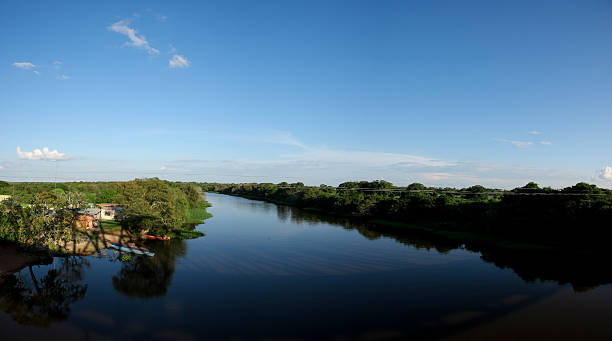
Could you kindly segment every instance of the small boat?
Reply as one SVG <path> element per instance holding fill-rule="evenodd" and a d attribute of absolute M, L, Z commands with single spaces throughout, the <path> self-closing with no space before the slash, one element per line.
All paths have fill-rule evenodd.
<path fill-rule="evenodd" d="M 151 240 L 159 240 L 166 241 L 170 240 L 170 237 L 166 236 L 157 236 L 145 234 L 142 236 L 146 239 Z"/>
<path fill-rule="evenodd" d="M 118 250 L 122 252 L 130 253 L 139 255 L 154 256 L 155 254 L 147 249 L 143 248 L 134 247 L 128 246 L 118 243 L 107 240 L 111 247 Z"/>

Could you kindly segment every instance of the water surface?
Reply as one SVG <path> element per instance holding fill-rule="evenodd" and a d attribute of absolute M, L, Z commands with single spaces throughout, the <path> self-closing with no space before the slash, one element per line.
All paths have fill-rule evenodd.
<path fill-rule="evenodd" d="M 125 340 L 146 338 L 152 340 L 240 339 L 361 339 L 366 340 L 452 338 L 463 339 L 519 338 L 612 339 L 612 329 L 608 326 L 607 317 L 612 315 L 612 290 L 608 267 L 595 263 L 511 252 L 494 252 L 411 233 L 399 235 L 354 221 L 319 215 L 284 206 L 209 193 L 208 200 L 214 205 L 208 210 L 215 216 L 198 227 L 207 236 L 195 240 L 147 243 L 156 254 L 153 258 L 137 257 L 121 262 L 110 250 L 99 256 L 55 258 L 51 264 L 28 267 L 0 277 L 0 339 L 76 339 Z"/>

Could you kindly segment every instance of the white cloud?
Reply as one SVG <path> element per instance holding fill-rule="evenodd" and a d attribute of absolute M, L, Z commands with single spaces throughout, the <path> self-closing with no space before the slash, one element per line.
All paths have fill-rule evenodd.
<path fill-rule="evenodd" d="M 540 135 L 541 133 L 542 132 L 535 130 L 531 130 L 533 131 L 529 131 L 529 134 L 536 135 Z"/>
<path fill-rule="evenodd" d="M 128 22 L 124 20 L 121 20 L 107 27 L 108 30 L 122 34 L 128 37 L 130 41 L 126 43 L 126 45 L 144 49 L 150 54 L 153 55 L 159 54 L 159 50 L 156 49 L 150 46 L 146 38 L 142 35 L 138 35 L 136 30 L 128 26 Z"/>
<path fill-rule="evenodd" d="M 62 74 L 60 75 L 59 76 L 58 74 L 57 79 L 63 80 L 67 80 L 71 78 L 72 77 Z"/>
<path fill-rule="evenodd" d="M 18 68 L 28 70 L 35 67 L 37 66 L 32 63 L 28 62 L 16 62 L 12 63 L 12 65 Z"/>
<path fill-rule="evenodd" d="M 541 141 L 540 144 L 545 145 L 552 145 L 552 142 L 548 141 Z"/>
<path fill-rule="evenodd" d="M 38 74 L 39 76 L 40 72 L 36 70 L 33 70 L 33 74 L 34 72 L 37 76 Z"/>
<path fill-rule="evenodd" d="M 175 54 L 174 53 L 173 58 L 169 60 L 169 64 L 170 68 L 185 68 L 189 66 L 191 64 L 189 60 L 185 57 L 181 55 Z"/>
<path fill-rule="evenodd" d="M 608 166 L 606 166 L 599 172 L 598 177 L 599 180 L 608 181 L 612 181 L 612 167 Z"/>
<path fill-rule="evenodd" d="M 35 149 L 31 152 L 22 151 L 19 146 L 15 149 L 17 150 L 17 154 L 20 159 L 29 160 L 66 160 L 70 158 L 64 153 L 60 153 L 57 149 L 51 151 L 47 146 L 42 149 Z"/>
<path fill-rule="evenodd" d="M 510 141 L 511 144 L 518 147 L 523 148 L 533 145 L 533 142 L 527 141 Z"/>
<path fill-rule="evenodd" d="M 60 69 L 63 63 L 60 61 L 54 61 L 53 63 L 53 67 L 56 69 Z"/>

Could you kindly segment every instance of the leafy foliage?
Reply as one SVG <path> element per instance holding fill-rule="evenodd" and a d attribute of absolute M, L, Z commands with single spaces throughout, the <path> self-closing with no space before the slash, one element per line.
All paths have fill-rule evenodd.
<path fill-rule="evenodd" d="M 119 203 L 122 207 L 120 224 L 130 232 L 138 235 L 144 232 L 156 235 L 167 235 L 173 230 L 183 228 L 186 223 L 196 224 L 211 216 L 206 211 L 206 207 L 211 206 L 202 198 L 202 188 L 192 183 L 179 183 L 164 181 L 155 178 L 121 182 L 32 183 L 0 183 L 2 191 L 11 193 L 11 199 L 0 202 L 0 238 L 22 244 L 35 245 L 51 248 L 69 240 L 76 234 L 75 223 L 77 218 L 74 210 L 87 207 L 92 201 L 111 203 Z"/>
<path fill-rule="evenodd" d="M 199 209 L 204 211 L 207 204 L 202 198 L 201 189 L 192 184 L 174 183 L 155 178 L 151 179 L 138 179 L 120 184 L 116 196 L 117 202 L 122 206 L 121 217 L 121 225 L 132 233 L 139 234 L 145 232 L 155 235 L 167 235 L 173 230 L 179 229 L 191 219 L 190 211 Z"/>

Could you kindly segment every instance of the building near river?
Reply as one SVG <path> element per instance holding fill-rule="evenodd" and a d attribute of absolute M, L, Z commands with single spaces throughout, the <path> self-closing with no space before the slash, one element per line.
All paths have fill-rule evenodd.
<path fill-rule="evenodd" d="M 100 215 L 101 209 L 83 209 L 75 211 L 77 219 L 75 223 L 76 227 L 84 228 L 87 229 L 95 227 L 99 225 Z"/>
<path fill-rule="evenodd" d="M 119 214 L 121 209 L 121 205 L 115 204 L 104 203 L 102 204 L 98 204 L 98 208 L 99 206 L 101 211 L 100 218 L 102 220 L 119 220 Z"/>

